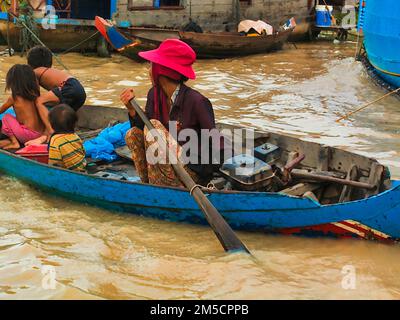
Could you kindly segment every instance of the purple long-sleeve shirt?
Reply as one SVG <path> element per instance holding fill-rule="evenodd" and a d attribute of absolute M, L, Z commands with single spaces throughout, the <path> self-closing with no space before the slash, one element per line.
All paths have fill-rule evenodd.
<path fill-rule="evenodd" d="M 206 129 L 211 130 L 216 128 L 215 123 L 215 118 L 213 108 L 211 102 L 199 92 L 183 84 L 182 84 L 174 104 L 171 108 L 169 120 L 177 123 L 177 127 L 178 135 L 181 130 L 188 129 L 192 129 L 197 133 L 198 141 L 198 150 L 204 150 L 205 143 L 201 138 L 201 130 Z M 187 166 L 205 179 L 210 178 L 213 171 L 219 168 L 219 164 L 212 164 L 211 159 L 209 164 L 197 164 L 191 163 Z M 148 93 L 145 113 L 149 119 L 155 119 L 165 123 L 164 119 L 156 119 L 154 109 L 154 87 Z M 209 147 L 208 152 L 211 157 L 213 148 L 218 151 L 218 156 L 223 159 L 224 140 L 220 135 L 217 139 L 212 139 L 212 143 L 209 143 Z M 144 124 L 141 120 L 137 114 L 134 119 L 130 119 L 132 127 L 144 128 Z M 184 145 L 188 141 L 178 141 L 179 145 Z M 197 158 L 199 163 L 202 155 L 198 153 Z M 223 160 L 218 161 L 223 163 Z"/>

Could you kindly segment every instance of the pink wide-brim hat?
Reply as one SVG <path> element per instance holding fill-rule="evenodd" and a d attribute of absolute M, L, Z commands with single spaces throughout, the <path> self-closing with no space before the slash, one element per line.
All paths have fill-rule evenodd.
<path fill-rule="evenodd" d="M 189 45 L 182 41 L 177 39 L 168 39 L 164 41 L 160 45 L 157 49 L 138 53 L 139 56 L 148 61 L 159 64 L 163 66 L 171 69 L 177 72 L 190 79 L 194 80 L 196 77 L 195 71 L 193 69 L 193 65 L 196 60 L 196 54 L 192 48 Z"/>

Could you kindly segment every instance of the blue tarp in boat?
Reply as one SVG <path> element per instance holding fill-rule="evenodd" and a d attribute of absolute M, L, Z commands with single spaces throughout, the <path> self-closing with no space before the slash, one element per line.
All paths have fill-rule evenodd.
<path fill-rule="evenodd" d="M 117 148 L 125 145 L 125 136 L 127 132 L 131 127 L 129 122 L 125 122 L 105 129 L 95 138 L 85 142 L 84 147 L 86 152 L 86 156 L 98 160 L 103 160 L 109 162 L 115 161 L 118 157 L 114 150 Z"/>

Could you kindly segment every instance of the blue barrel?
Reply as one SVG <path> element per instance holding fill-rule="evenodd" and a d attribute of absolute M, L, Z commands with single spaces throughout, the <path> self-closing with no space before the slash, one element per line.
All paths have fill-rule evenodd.
<path fill-rule="evenodd" d="M 331 15 L 333 11 L 333 7 L 332 6 L 318 5 L 316 7 L 316 26 L 321 27 L 329 27 L 333 24 L 332 23 Z"/>
<path fill-rule="evenodd" d="M 154 0 L 154 7 L 159 8 L 160 6 L 160 0 Z"/>

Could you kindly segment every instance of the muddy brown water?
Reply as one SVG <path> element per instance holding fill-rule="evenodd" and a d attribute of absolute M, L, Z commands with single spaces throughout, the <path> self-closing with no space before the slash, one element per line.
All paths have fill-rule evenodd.
<path fill-rule="evenodd" d="M 114 299 L 305 299 L 309 298 L 322 299 L 400 298 L 400 248 L 362 241 L 346 241 L 270 236 L 258 233 L 238 233 L 255 256 L 225 255 L 209 228 L 165 222 L 141 217 L 117 214 L 47 195 L 9 177 L 1 176 L 0 209 L 0 299 L 46 298 L 77 299 L 107 298 Z M 335 45 L 329 42 L 319 42 L 312 44 L 299 44 L 297 49 L 289 46 L 283 52 L 237 59 L 201 61 L 196 66 L 199 78 L 190 84 L 209 97 L 213 103 L 218 119 L 230 122 L 294 135 L 304 139 L 328 144 L 375 157 L 391 167 L 393 176 L 400 176 L 400 142 L 399 138 L 400 102 L 394 98 L 390 98 L 354 116 L 353 120 L 337 124 L 334 119 L 362 104 L 378 97 L 384 93 L 372 84 L 360 64 L 353 60 L 355 43 Z M 139 102 L 143 104 L 149 85 L 146 65 L 132 62 L 121 56 L 105 59 L 69 54 L 63 57 L 63 61 L 88 89 L 88 104 L 122 107 L 117 96 L 124 87 L 135 87 Z M 13 64 L 24 62 L 20 57 L 0 57 L 0 96 L 4 99 L 3 91 L 5 74 Z M 347 287 L 346 269 L 355 271 L 354 286 Z M 48 270 L 55 270 L 55 277 L 49 278 Z"/>

